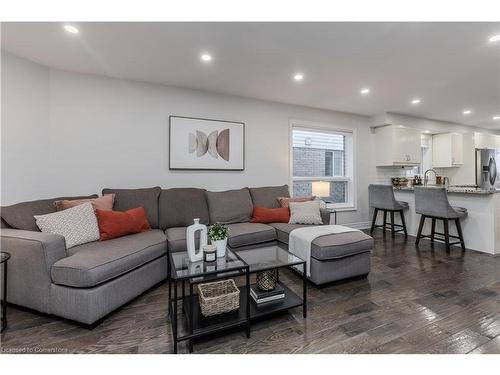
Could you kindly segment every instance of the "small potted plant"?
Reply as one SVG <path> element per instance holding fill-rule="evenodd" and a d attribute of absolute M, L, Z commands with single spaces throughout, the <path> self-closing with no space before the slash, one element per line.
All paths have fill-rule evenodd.
<path fill-rule="evenodd" d="M 216 223 L 209 227 L 208 232 L 208 236 L 211 241 L 217 248 L 217 257 L 224 257 L 226 253 L 227 241 L 229 230 L 227 226 L 219 223 Z"/>

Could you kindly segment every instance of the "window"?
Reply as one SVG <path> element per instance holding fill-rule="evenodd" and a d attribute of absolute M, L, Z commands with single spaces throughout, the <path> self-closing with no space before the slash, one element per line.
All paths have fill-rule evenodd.
<path fill-rule="evenodd" d="M 355 203 L 353 174 L 353 132 L 329 130 L 305 126 L 300 123 L 293 122 L 291 127 L 292 161 L 292 193 L 295 197 L 314 195 L 313 191 L 318 184 L 314 182 L 327 183 L 326 196 L 320 196 L 329 206 L 339 208 L 355 208 Z"/>

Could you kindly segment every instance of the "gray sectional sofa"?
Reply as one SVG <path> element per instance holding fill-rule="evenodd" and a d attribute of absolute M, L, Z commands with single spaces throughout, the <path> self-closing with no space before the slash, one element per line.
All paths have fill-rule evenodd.
<path fill-rule="evenodd" d="M 25 202 L 2 208 L 1 248 L 13 256 L 9 262 L 8 302 L 90 325 L 158 283 L 167 278 L 167 251 L 186 251 L 186 228 L 198 217 L 202 223 L 224 222 L 231 228 L 227 246 L 236 251 L 252 247 L 281 243 L 287 246 L 289 233 L 299 225 L 280 223 L 263 224 L 250 222 L 253 206 L 279 207 L 277 196 L 289 196 L 288 186 L 247 188 L 222 192 L 210 192 L 202 189 L 186 188 L 104 189 L 102 194 L 115 193 L 114 209 L 121 211 L 140 206 L 145 208 L 152 230 L 102 242 L 93 242 L 66 249 L 63 236 L 39 232 L 32 215 L 54 212 L 53 201 L 61 199 L 75 199 L 83 197 L 67 197 Z M 370 252 L 373 246 L 373 239 L 364 233 L 351 232 L 321 237 L 313 241 L 311 252 L 311 282 L 320 284 L 355 276 L 368 274 L 370 269 Z M 330 212 L 322 211 L 323 222 L 327 225 L 330 221 Z"/>

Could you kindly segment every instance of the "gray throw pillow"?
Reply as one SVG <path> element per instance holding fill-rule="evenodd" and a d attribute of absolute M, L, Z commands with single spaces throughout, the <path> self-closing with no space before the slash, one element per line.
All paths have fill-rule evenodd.
<path fill-rule="evenodd" d="M 289 206 L 290 212 L 290 217 L 289 224 L 301 224 L 318 225 L 322 225 L 323 223 L 321 216 L 320 207 L 320 201 L 309 201 L 307 202 L 290 202 Z"/>

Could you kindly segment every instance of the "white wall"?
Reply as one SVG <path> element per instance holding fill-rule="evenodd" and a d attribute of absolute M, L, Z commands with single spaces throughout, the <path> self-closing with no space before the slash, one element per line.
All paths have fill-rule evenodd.
<path fill-rule="evenodd" d="M 2 154 L 8 155 L 2 174 L 2 204 L 10 204 L 24 200 L 55 196 L 100 192 L 103 187 L 144 187 L 148 186 L 177 187 L 191 186 L 217 190 L 254 186 L 289 184 L 289 122 L 290 118 L 328 123 L 335 127 L 357 129 L 357 163 L 358 211 L 339 213 L 339 222 L 346 223 L 368 221 L 367 185 L 376 172 L 372 162 L 374 151 L 369 127 L 371 123 L 368 117 L 191 90 L 46 69 L 2 52 L 2 75 L 8 77 L 2 83 L 2 99 L 7 115 L 2 117 Z M 168 170 L 168 115 L 178 115 L 240 121 L 246 123 L 246 163 L 244 172 L 196 172 Z M 23 96 L 22 92 L 31 91 L 29 103 Z M 23 120 L 25 115 L 34 121 Z"/>
<path fill-rule="evenodd" d="M 47 179 L 47 173 L 50 169 L 48 162 L 49 128 L 49 69 L 6 53 L 2 52 L 1 91 L 1 192 L 2 203 L 10 203 L 52 194 L 53 188 Z"/>

